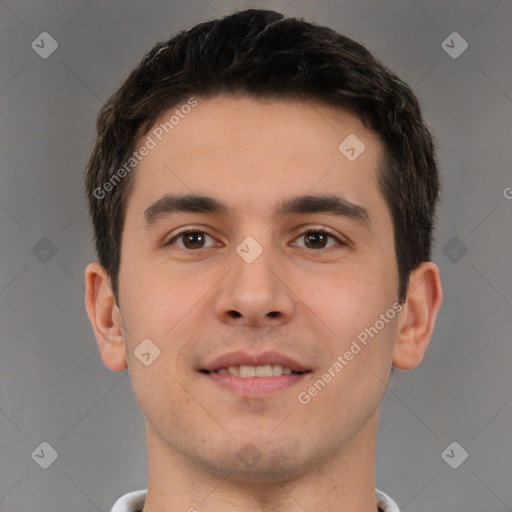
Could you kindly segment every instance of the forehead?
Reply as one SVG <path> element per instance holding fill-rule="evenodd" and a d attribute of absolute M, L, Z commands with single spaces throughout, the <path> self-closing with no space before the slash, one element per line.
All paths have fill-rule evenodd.
<path fill-rule="evenodd" d="M 139 212 L 166 192 L 197 193 L 217 197 L 227 203 L 237 204 L 236 211 L 274 206 L 278 198 L 315 191 L 321 193 L 338 193 L 350 201 L 360 203 L 365 195 L 367 201 L 374 201 L 378 193 L 376 179 L 382 153 L 382 146 L 378 138 L 366 128 L 358 117 L 344 110 L 317 102 L 304 102 L 247 98 L 237 99 L 222 96 L 208 99 L 197 98 L 197 103 L 192 109 L 177 105 L 167 112 L 138 143 L 137 148 L 151 140 L 152 148 L 137 165 L 132 188 L 128 202 L 135 203 Z"/>

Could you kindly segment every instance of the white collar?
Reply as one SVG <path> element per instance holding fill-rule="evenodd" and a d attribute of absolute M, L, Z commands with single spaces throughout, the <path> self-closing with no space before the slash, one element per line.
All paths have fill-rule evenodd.
<path fill-rule="evenodd" d="M 147 489 L 135 491 L 126 494 L 117 500 L 113 507 L 111 512 L 140 512 L 144 506 L 147 494 Z M 384 512 L 400 512 L 396 503 L 385 493 L 375 488 L 375 494 L 378 507 Z"/>

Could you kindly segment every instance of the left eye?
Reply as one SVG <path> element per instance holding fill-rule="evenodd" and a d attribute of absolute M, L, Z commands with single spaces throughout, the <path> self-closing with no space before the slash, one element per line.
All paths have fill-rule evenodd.
<path fill-rule="evenodd" d="M 309 243 L 315 245 L 321 245 L 321 247 L 307 247 L 305 248 L 320 249 L 324 249 L 326 248 L 325 244 L 329 238 L 333 239 L 340 245 L 345 245 L 339 238 L 328 232 L 323 230 L 308 230 L 297 237 L 297 239 L 303 238 Z"/>
<path fill-rule="evenodd" d="M 178 246 L 184 249 L 200 249 L 205 248 L 204 244 L 207 237 L 214 240 L 211 236 L 201 231 L 186 231 L 176 235 L 168 241 L 165 245 L 173 245 L 176 241 L 181 239 L 184 245 Z M 323 230 L 308 230 L 297 237 L 296 239 L 304 238 L 306 240 L 306 244 L 312 244 L 316 247 L 304 247 L 311 249 L 327 249 L 326 244 L 329 238 L 334 240 L 341 245 L 346 245 L 339 238 L 328 232 Z"/>

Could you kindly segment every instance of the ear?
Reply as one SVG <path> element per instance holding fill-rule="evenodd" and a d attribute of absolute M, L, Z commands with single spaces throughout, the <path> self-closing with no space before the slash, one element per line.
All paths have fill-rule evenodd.
<path fill-rule="evenodd" d="M 125 347 L 124 332 L 121 315 L 111 288 L 110 278 L 104 268 L 97 262 L 93 262 L 86 267 L 85 276 L 86 291 L 85 302 L 87 313 L 91 322 L 103 362 L 106 367 L 114 371 L 127 370 L 127 363 Z"/>
<path fill-rule="evenodd" d="M 435 323 L 436 317 L 441 305 L 443 296 L 441 287 L 439 269 L 433 262 L 423 262 L 410 276 L 406 300 L 400 313 L 397 336 L 393 354 L 393 366 L 398 369 L 407 370 L 414 368 L 420 364 L 431 338 Z"/>

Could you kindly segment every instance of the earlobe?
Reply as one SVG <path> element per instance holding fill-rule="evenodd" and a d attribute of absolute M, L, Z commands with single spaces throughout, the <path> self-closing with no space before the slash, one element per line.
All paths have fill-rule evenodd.
<path fill-rule="evenodd" d="M 111 288 L 109 276 L 103 267 L 96 261 L 87 266 L 85 273 L 85 281 L 86 287 L 85 302 L 87 313 L 91 322 L 103 362 L 106 367 L 114 371 L 127 370 L 127 363 L 122 319 Z"/>
<path fill-rule="evenodd" d="M 438 267 L 432 262 L 424 262 L 415 270 L 410 275 L 407 297 L 399 318 L 398 330 L 393 355 L 393 366 L 398 369 L 409 370 L 420 364 L 430 341 L 434 327 L 436 318 L 442 302 L 442 291 Z"/>

